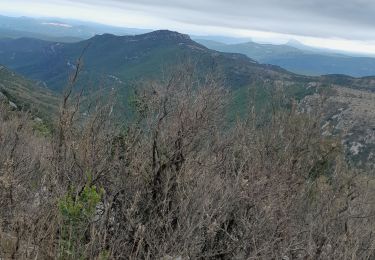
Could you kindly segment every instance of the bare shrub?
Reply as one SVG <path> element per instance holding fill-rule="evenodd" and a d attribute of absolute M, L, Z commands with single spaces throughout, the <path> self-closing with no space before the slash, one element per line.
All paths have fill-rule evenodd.
<path fill-rule="evenodd" d="M 33 128 L 33 123 L 29 114 L 9 111 L 5 106 L 1 106 L 0 143 L 0 201 L 2 209 L 0 221 L 0 256 L 4 258 L 123 259 L 273 259 L 372 259 L 374 255 L 374 238 L 373 177 L 348 169 L 342 155 L 340 139 L 321 136 L 321 112 L 302 113 L 295 101 L 285 100 L 283 93 L 276 91 L 267 114 L 260 113 L 250 105 L 247 117 L 233 124 L 226 119 L 231 105 L 230 92 L 210 74 L 204 79 L 197 77 L 192 66 L 181 66 L 163 82 L 147 82 L 136 91 L 134 120 L 123 126 L 117 125 L 112 119 L 113 102 L 103 105 L 100 98 L 90 106 L 80 107 L 83 97 L 80 91 L 74 91 L 75 73 L 63 98 L 59 118 L 50 136 L 39 135 Z"/>

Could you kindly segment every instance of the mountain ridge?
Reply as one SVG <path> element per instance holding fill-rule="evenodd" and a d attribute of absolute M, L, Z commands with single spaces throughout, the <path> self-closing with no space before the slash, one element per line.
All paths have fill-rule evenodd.
<path fill-rule="evenodd" d="M 343 74 L 356 77 L 373 76 L 375 75 L 375 58 L 371 57 L 360 57 L 341 54 L 318 49 L 296 47 L 295 44 L 291 45 L 285 45 L 261 44 L 253 42 L 234 44 L 227 44 L 216 42 L 200 40 L 198 42 L 209 48 L 219 51 L 245 54 L 249 57 L 254 59 L 261 63 L 266 63 L 276 65 L 298 74 L 302 74 L 310 76 L 319 76 L 329 74 Z"/>
<path fill-rule="evenodd" d="M 192 40 L 188 35 L 166 30 L 160 30 L 149 33 L 132 36 L 117 36 L 109 34 L 97 35 L 90 39 L 76 43 L 59 43 L 25 38 L 13 40 L 12 39 L 0 40 L 0 62 L 21 73 L 35 80 L 45 81 L 53 89 L 61 89 L 71 67 L 84 49 L 88 46 L 84 56 L 86 72 L 91 71 L 97 74 L 101 73 L 113 75 L 123 80 L 139 77 L 143 75 L 154 75 L 156 71 L 160 72 L 160 65 L 170 66 L 188 58 L 201 62 L 202 68 L 206 70 L 211 66 L 217 66 L 229 73 L 232 78 L 237 77 L 245 84 L 246 77 L 241 71 L 245 72 L 253 78 L 257 77 L 257 71 L 263 74 L 275 74 L 279 73 L 281 77 L 290 77 L 292 74 L 276 66 L 260 64 L 243 54 L 223 53 L 211 50 Z M 230 81 L 233 87 L 237 82 Z M 238 85 L 244 85 L 238 81 Z"/>
<path fill-rule="evenodd" d="M 132 35 L 151 31 L 146 29 L 126 28 L 106 25 L 90 22 L 71 20 L 73 19 L 52 18 L 14 17 L 0 15 L 0 31 L 4 34 L 0 34 L 0 38 L 4 38 L 1 36 L 7 36 L 13 38 L 19 38 L 23 36 L 34 36 L 46 40 L 50 40 L 54 41 L 60 39 L 65 39 L 64 42 L 76 42 L 93 37 L 95 34 L 99 34 L 109 32 L 120 35 Z"/>

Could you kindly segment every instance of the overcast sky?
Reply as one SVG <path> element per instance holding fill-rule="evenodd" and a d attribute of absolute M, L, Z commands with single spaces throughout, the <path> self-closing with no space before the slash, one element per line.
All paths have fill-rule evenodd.
<path fill-rule="evenodd" d="M 0 0 L 0 13 L 12 15 L 48 16 L 79 19 L 120 26 L 154 29 L 169 29 L 191 34 L 206 35 L 216 35 L 250 37 L 258 41 L 285 42 L 290 39 L 294 39 L 309 45 L 358 52 L 371 53 L 375 54 L 375 0 L 73 0 Z"/>

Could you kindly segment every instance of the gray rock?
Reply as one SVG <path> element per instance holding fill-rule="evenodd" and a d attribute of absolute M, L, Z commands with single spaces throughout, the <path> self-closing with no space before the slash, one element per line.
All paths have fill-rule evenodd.
<path fill-rule="evenodd" d="M 41 118 L 37 117 L 36 118 L 35 116 L 34 121 L 38 123 L 43 123 L 43 120 Z"/>
<path fill-rule="evenodd" d="M 17 105 L 13 102 L 11 101 L 9 101 L 9 104 L 12 109 L 18 109 Z"/>

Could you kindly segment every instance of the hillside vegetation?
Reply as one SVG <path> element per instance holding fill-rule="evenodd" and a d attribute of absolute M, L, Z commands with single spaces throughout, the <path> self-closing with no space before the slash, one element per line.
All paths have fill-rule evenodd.
<path fill-rule="evenodd" d="M 84 65 L 81 69 L 77 89 L 85 89 L 83 100 L 88 92 L 95 92 L 105 100 L 110 92 L 115 90 L 117 102 L 113 112 L 124 120 L 133 116 L 130 105 L 135 86 L 144 81 L 155 80 L 164 80 L 169 77 L 170 68 L 175 67 L 182 63 L 190 63 L 196 67 L 195 80 L 203 80 L 209 74 L 213 74 L 232 94 L 231 105 L 227 112 L 228 121 L 233 122 L 236 118 L 246 116 L 249 98 L 256 100 L 255 109 L 262 108 L 271 96 L 269 91 L 280 85 L 284 90 L 287 97 L 294 97 L 298 102 L 322 89 L 354 89 L 361 92 L 364 96 L 368 93 L 375 91 L 375 77 L 355 78 L 343 75 L 329 75 L 318 77 L 311 77 L 294 74 L 276 66 L 261 64 L 241 54 L 223 53 L 209 49 L 191 40 L 189 36 L 174 32 L 164 30 L 133 36 L 117 36 L 109 34 L 99 35 L 87 40 L 75 43 L 59 43 L 25 38 L 0 40 L 0 62 L 19 73 L 36 81 L 57 93 L 61 93 L 66 85 L 70 73 L 76 69 L 75 65 L 77 58 L 83 54 Z M 361 146 L 360 152 L 361 156 L 354 160 L 356 165 L 373 165 L 372 156 L 375 152 L 373 139 L 367 137 L 374 135 L 374 130 L 367 125 L 356 122 L 362 119 L 361 115 L 352 117 L 357 126 L 355 131 L 350 131 L 350 143 Z M 270 57 L 292 52 L 301 53 L 296 49 L 292 47 L 276 49 L 272 46 L 265 45 L 258 49 L 255 43 L 248 48 L 263 55 L 265 53 Z M 329 117 L 341 112 L 334 112 L 328 105 L 324 111 L 327 120 L 332 121 Z M 350 160 L 353 155 L 349 151 L 352 145 L 346 144 L 347 155 Z M 351 108 L 354 103 L 348 102 L 338 109 Z M 335 135 L 345 134 L 345 130 L 338 127 Z M 331 92 L 332 98 L 335 99 L 335 92 Z M 85 104 L 81 110 L 87 109 Z M 367 110 L 372 111 L 367 105 Z M 373 122 L 371 117 L 369 123 Z"/>
<path fill-rule="evenodd" d="M 183 66 L 161 81 L 144 81 L 132 103 L 135 117 L 124 126 L 113 121 L 112 102 L 95 101 L 85 114 L 80 113 L 80 92 L 73 92 L 76 78 L 71 76 L 71 82 L 65 90 L 52 132 L 47 136 L 33 128 L 29 113 L 11 110 L 8 103 L 1 103 L 0 111 L 0 257 L 7 259 L 244 259 L 369 259 L 375 258 L 373 230 L 375 226 L 373 201 L 374 195 L 374 177 L 351 170 L 345 162 L 340 138 L 321 134 L 322 110 L 316 109 L 303 112 L 295 100 L 285 97 L 282 85 L 275 88 L 262 113 L 254 109 L 255 104 L 249 101 L 246 117 L 232 125 L 227 125 L 226 116 L 230 103 L 230 93 L 214 75 L 198 80 L 192 68 Z M 324 108 L 324 96 L 315 99 L 318 108 Z"/>
<path fill-rule="evenodd" d="M 105 84 L 117 85 L 119 89 L 126 89 L 131 81 L 145 79 L 162 79 L 169 67 L 173 67 L 190 59 L 199 69 L 199 75 L 204 76 L 208 71 L 217 70 L 225 80 L 228 87 L 233 89 L 248 86 L 258 81 L 273 80 L 283 80 L 298 83 L 308 81 L 306 77 L 296 75 L 275 66 L 259 64 L 244 55 L 223 53 L 211 50 L 193 41 L 186 35 L 169 31 L 156 31 L 150 33 L 132 36 L 117 36 L 109 34 L 98 35 L 88 40 L 75 43 L 56 43 L 34 39 L 8 39 L 0 40 L 0 64 L 3 64 L 29 78 L 44 82 L 50 89 L 61 91 L 66 84 L 66 80 L 70 72 L 74 70 L 75 61 L 85 49 L 84 57 L 85 65 L 81 77 L 82 84 L 88 85 L 93 82 L 101 82 Z"/>
<path fill-rule="evenodd" d="M 9 70 L 5 67 L 0 65 L 0 100 L 3 102 L 11 103 L 14 109 L 21 110 L 27 110 L 32 111 L 33 114 L 50 119 L 57 114 L 59 100 L 56 94 L 54 94 L 48 89 L 44 87 L 37 86 L 37 84 Z"/>

